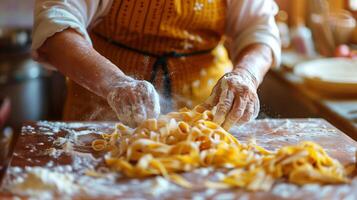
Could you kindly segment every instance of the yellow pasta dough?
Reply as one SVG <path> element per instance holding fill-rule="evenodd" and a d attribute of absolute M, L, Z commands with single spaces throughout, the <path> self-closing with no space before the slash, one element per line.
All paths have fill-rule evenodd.
<path fill-rule="evenodd" d="M 103 134 L 101 139 L 93 141 L 92 146 L 95 151 L 109 151 L 105 157 L 106 164 L 113 170 L 120 172 L 129 177 L 144 177 L 156 175 L 161 175 L 184 187 L 191 187 L 190 183 L 177 174 L 202 167 L 211 167 L 228 170 L 225 176 L 218 182 L 206 181 L 205 186 L 213 188 L 222 188 L 239 187 L 251 190 L 269 190 L 275 181 L 282 178 L 299 185 L 310 183 L 328 184 L 345 183 L 349 181 L 345 168 L 337 161 L 328 156 L 322 147 L 312 142 L 303 142 L 296 145 L 283 147 L 275 152 L 271 152 L 259 146 L 253 141 L 242 144 L 233 136 L 212 121 L 213 115 L 211 111 L 207 111 L 198 106 L 194 110 L 182 109 L 178 112 L 173 112 L 162 116 L 158 119 L 150 119 L 143 122 L 139 127 L 132 129 L 122 124 L 118 124 L 113 134 Z"/>

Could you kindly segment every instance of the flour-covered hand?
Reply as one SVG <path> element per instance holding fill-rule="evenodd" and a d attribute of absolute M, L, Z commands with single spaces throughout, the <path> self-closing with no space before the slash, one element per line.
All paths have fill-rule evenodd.
<path fill-rule="evenodd" d="M 227 130 L 236 123 L 238 124 L 242 124 L 256 118 L 259 112 L 259 99 L 257 93 L 258 82 L 256 78 L 247 70 L 242 68 L 226 74 L 220 79 L 214 88 L 211 96 L 201 105 L 209 109 L 211 109 L 216 106 L 216 112 L 213 120 Z"/>
<path fill-rule="evenodd" d="M 107 100 L 112 109 L 116 112 L 118 119 L 123 123 L 133 127 L 137 126 L 141 122 L 146 119 L 152 118 L 156 118 L 160 113 L 160 107 L 159 96 L 152 84 L 146 81 L 138 80 L 132 80 L 128 81 L 120 82 L 108 93 Z"/>

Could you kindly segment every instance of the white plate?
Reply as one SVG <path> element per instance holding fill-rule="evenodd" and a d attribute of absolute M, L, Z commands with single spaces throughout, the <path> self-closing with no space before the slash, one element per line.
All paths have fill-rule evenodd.
<path fill-rule="evenodd" d="M 357 95 L 357 60 L 348 59 L 344 58 L 326 58 L 324 59 L 319 59 L 298 64 L 294 69 L 294 73 L 304 78 L 305 82 L 311 87 L 324 93 L 334 94 L 351 95 Z"/>

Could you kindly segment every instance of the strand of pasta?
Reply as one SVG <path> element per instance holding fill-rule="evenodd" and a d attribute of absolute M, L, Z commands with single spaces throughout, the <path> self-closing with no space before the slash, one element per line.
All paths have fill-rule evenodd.
<path fill-rule="evenodd" d="M 132 129 L 122 124 L 118 124 L 112 134 L 102 134 L 102 139 L 93 140 L 92 146 L 95 151 L 108 151 L 106 158 L 106 163 L 111 169 L 122 173 L 129 177 L 145 177 L 155 175 L 161 175 L 184 187 L 191 187 L 189 183 L 176 173 L 190 171 L 196 168 L 210 166 L 216 168 L 227 168 L 229 171 L 224 178 L 217 183 L 207 181 L 205 186 L 217 188 L 242 187 L 251 190 L 269 190 L 277 179 L 286 178 L 289 182 L 297 184 L 317 183 L 324 184 L 345 183 L 349 181 L 347 172 L 341 164 L 327 155 L 323 148 L 312 142 L 305 142 L 292 146 L 285 146 L 275 152 L 271 152 L 259 146 L 253 141 L 242 145 L 235 137 L 213 122 L 213 113 L 197 106 L 194 110 L 185 109 L 162 116 L 158 119 L 151 119 L 144 121 L 137 129 Z"/>

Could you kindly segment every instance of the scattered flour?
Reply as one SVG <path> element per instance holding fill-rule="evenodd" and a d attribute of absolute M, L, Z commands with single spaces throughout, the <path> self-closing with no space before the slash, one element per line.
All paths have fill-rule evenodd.
<path fill-rule="evenodd" d="M 61 153 L 72 154 L 75 152 L 73 148 L 73 145 L 70 139 L 62 137 L 58 137 L 53 143 L 54 146 L 56 146 L 57 147 L 52 147 L 47 149 L 43 152 L 44 155 L 48 155 L 54 158 L 58 158 L 63 154 Z"/>
<path fill-rule="evenodd" d="M 194 195 L 196 196 L 193 196 L 192 200 L 205 200 L 205 198 L 204 197 L 199 195 Z"/>
<path fill-rule="evenodd" d="M 58 150 L 55 148 L 48 148 L 50 149 L 46 149 L 43 153 L 45 155 L 47 155 L 54 158 L 59 158 L 63 152 L 64 151 Z"/>
<path fill-rule="evenodd" d="M 272 191 L 273 194 L 284 198 L 287 198 L 294 195 L 299 190 L 298 186 L 297 186 L 293 184 L 288 184 L 282 183 L 284 184 L 279 184 L 274 187 Z"/>
<path fill-rule="evenodd" d="M 214 169 L 210 167 L 206 167 L 208 168 L 203 168 L 195 169 L 193 172 L 198 174 L 202 176 L 206 176 L 210 174 L 210 173 L 214 171 Z"/>
<path fill-rule="evenodd" d="M 212 189 L 208 189 L 205 191 L 205 195 L 208 196 L 206 197 L 214 195 L 217 191 L 218 190 Z"/>
<path fill-rule="evenodd" d="M 220 172 L 215 172 L 214 175 L 218 180 L 221 180 L 225 178 L 226 176 L 224 173 Z"/>
<path fill-rule="evenodd" d="M 173 185 L 173 184 L 164 178 L 159 176 L 154 179 L 154 183 L 152 189 L 151 188 L 152 195 L 158 197 L 169 190 Z"/>
<path fill-rule="evenodd" d="M 214 196 L 213 200 L 231 200 L 235 199 L 235 195 L 232 193 L 221 193 L 217 195 L 215 196 Z"/>
<path fill-rule="evenodd" d="M 26 167 L 24 170 L 24 175 L 22 176 L 16 177 L 14 181 L 8 186 L 8 190 L 15 194 L 28 196 L 34 199 L 53 199 L 54 194 L 60 194 L 64 196 L 70 196 L 75 194 L 79 192 L 80 188 L 78 185 L 74 184 L 75 177 L 69 173 L 63 173 L 55 172 L 45 168 L 37 167 Z"/>

